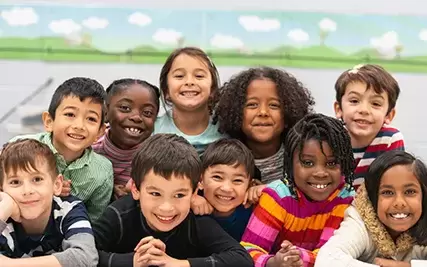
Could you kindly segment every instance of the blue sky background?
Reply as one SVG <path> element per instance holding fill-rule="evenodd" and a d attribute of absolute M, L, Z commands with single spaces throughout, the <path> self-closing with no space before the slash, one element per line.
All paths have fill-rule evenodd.
<path fill-rule="evenodd" d="M 269 50 L 285 45 L 298 45 L 287 36 L 289 31 L 295 29 L 300 29 L 306 32 L 310 37 L 308 41 L 297 46 L 302 47 L 320 45 L 318 21 L 328 18 L 336 22 L 337 30 L 329 34 L 325 44 L 346 53 L 353 53 L 365 48 L 370 48 L 370 41 L 372 37 L 379 37 L 390 30 L 398 33 L 400 42 L 404 45 L 403 55 L 427 55 L 427 42 L 420 40 L 419 35 L 421 29 L 427 29 L 427 16 L 360 15 L 315 13 L 304 12 L 250 11 L 182 10 L 173 10 L 122 8 L 84 7 L 62 6 L 28 5 L 22 6 L 0 5 L 0 12 L 11 10 L 14 7 L 31 7 L 38 16 L 38 23 L 26 26 L 10 26 L 4 18 L 0 18 L 0 37 L 16 37 L 33 38 L 41 36 L 55 36 L 48 26 L 51 21 L 65 19 L 71 19 L 79 24 L 89 17 L 97 17 L 106 19 L 110 22 L 106 28 L 93 30 L 82 27 L 84 31 L 91 34 L 93 43 L 96 48 L 107 51 L 122 51 L 140 45 L 149 45 L 158 48 L 174 45 L 162 44 L 154 41 L 152 37 L 159 28 L 171 29 L 180 32 L 185 36 L 186 44 L 195 45 L 205 48 L 213 48 L 209 41 L 216 33 L 237 38 L 250 50 Z M 242 16 L 253 15 L 264 19 L 277 19 L 281 22 L 280 29 L 267 32 L 247 32 L 237 20 Z M 139 12 L 149 16 L 153 21 L 149 24 L 142 27 L 130 24 L 127 17 L 134 12 Z"/>

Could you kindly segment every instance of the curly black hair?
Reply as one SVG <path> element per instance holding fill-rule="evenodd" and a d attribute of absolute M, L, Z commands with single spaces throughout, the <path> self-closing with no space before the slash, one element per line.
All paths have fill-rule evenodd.
<path fill-rule="evenodd" d="M 213 120 L 214 124 L 219 123 L 219 131 L 239 140 L 245 142 L 245 136 L 242 130 L 243 113 L 246 100 L 247 89 L 253 80 L 262 79 L 268 79 L 274 82 L 277 88 L 277 92 L 283 106 L 282 115 L 286 124 L 285 130 L 282 134 L 283 141 L 288 131 L 293 125 L 307 114 L 311 112 L 315 103 L 309 90 L 303 86 L 303 84 L 290 74 L 285 71 L 279 69 L 268 67 L 260 67 L 258 68 L 252 68 L 243 71 L 234 76 L 220 88 L 214 98 L 215 102 Z"/>
<path fill-rule="evenodd" d="M 298 122 L 294 126 L 289 132 L 285 141 L 284 168 L 284 175 L 286 182 L 290 188 L 294 189 L 293 160 L 295 151 L 299 151 L 299 157 L 302 162 L 301 155 L 305 142 L 311 139 L 317 139 L 319 142 L 326 141 L 329 145 L 337 162 L 341 168 L 341 172 L 345 177 L 345 181 L 350 191 L 353 187 L 355 162 L 352 149 L 350 136 L 345 128 L 343 123 L 339 120 L 319 113 L 314 113 L 307 115 Z"/>

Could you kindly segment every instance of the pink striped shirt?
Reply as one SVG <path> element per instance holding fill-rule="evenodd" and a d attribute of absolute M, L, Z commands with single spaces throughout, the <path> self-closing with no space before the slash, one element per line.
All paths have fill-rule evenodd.
<path fill-rule="evenodd" d="M 113 144 L 111 140 L 108 136 L 108 129 L 106 132 L 92 147 L 95 152 L 104 156 L 112 162 L 114 174 L 114 184 L 119 185 L 126 185 L 130 178 L 131 167 L 131 163 L 133 158 L 135 154 L 138 150 L 140 146 L 139 145 L 129 150 L 123 150 L 117 147 Z"/>

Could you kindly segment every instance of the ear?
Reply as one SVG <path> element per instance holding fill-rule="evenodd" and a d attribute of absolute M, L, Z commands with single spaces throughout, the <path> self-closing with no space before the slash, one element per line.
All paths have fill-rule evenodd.
<path fill-rule="evenodd" d="M 132 178 L 131 187 L 131 193 L 134 200 L 139 200 L 140 198 L 140 192 L 137 188 L 135 183 L 133 179 Z"/>
<path fill-rule="evenodd" d="M 53 185 L 53 189 L 54 193 L 55 196 L 59 196 L 61 194 L 63 185 L 63 176 L 64 175 L 60 174 L 55 178 Z"/>
<path fill-rule="evenodd" d="M 42 119 L 44 127 L 47 133 L 48 132 L 52 132 L 53 130 L 53 124 L 54 120 L 49 113 L 50 112 L 44 111 L 42 114 Z"/>
<path fill-rule="evenodd" d="M 342 110 L 339 102 L 335 101 L 334 105 L 334 109 L 335 113 L 337 119 L 342 119 Z"/>
<path fill-rule="evenodd" d="M 394 118 L 396 113 L 396 111 L 394 107 L 386 116 L 384 122 L 386 124 L 390 124 Z"/>

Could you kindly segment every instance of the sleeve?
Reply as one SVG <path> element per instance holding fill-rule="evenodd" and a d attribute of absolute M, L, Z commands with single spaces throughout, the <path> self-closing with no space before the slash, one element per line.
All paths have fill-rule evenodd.
<path fill-rule="evenodd" d="M 269 259 L 275 255 L 270 253 L 274 243 L 285 222 L 287 216 L 287 212 L 279 203 L 281 199 L 275 189 L 271 188 L 270 186 L 263 190 L 259 203 L 255 208 L 244 233 L 242 239 L 241 244 L 250 254 L 254 261 L 256 267 L 264 267 Z"/>
<path fill-rule="evenodd" d="M 396 150 L 400 150 L 405 151 L 404 140 L 403 134 L 399 131 L 395 132 L 390 139 L 388 146 L 386 151 Z"/>
<path fill-rule="evenodd" d="M 339 228 L 327 242 L 324 246 L 321 247 L 316 258 L 315 267 L 329 267 L 333 266 L 352 267 L 372 267 L 376 265 L 359 261 L 358 259 L 364 256 L 365 253 L 369 253 L 369 248 L 374 247 L 364 224 L 357 211 L 354 207 L 351 206 L 346 210 L 344 219 Z"/>
<path fill-rule="evenodd" d="M 301 258 L 303 262 L 303 267 L 313 267 L 319 250 L 333 235 L 335 230 L 339 228 L 346 210 L 349 207 L 348 204 L 340 204 L 333 208 L 333 209 L 326 221 L 320 237 L 320 239 L 313 251 L 308 250 L 300 247 L 296 247 L 301 251 Z"/>
<path fill-rule="evenodd" d="M 7 223 L 1 220 L 0 221 L 0 234 L 1 232 L 0 239 L 0 255 L 10 256 L 12 252 L 12 248 L 9 246 L 8 239 L 11 239 L 10 231 L 8 231 L 6 230 L 7 226 Z"/>
<path fill-rule="evenodd" d="M 120 245 L 122 233 L 122 229 L 120 216 L 118 212 L 114 207 L 110 205 L 105 211 L 98 221 L 94 223 L 94 233 L 99 256 L 99 267 L 122 267 L 133 266 L 133 258 L 134 254 L 133 252 L 124 254 L 114 253 L 114 252 L 119 250 L 118 248 Z"/>
<path fill-rule="evenodd" d="M 61 222 L 61 230 L 64 237 L 62 244 L 62 252 L 54 253 L 51 255 L 55 256 L 63 267 L 80 267 L 97 266 L 98 262 L 98 255 L 96 250 L 94 238 L 92 229 L 86 209 L 83 202 L 79 201 L 79 203 L 73 206 L 71 210 L 64 217 Z"/>
<path fill-rule="evenodd" d="M 94 222 L 100 217 L 105 210 L 109 204 L 112 196 L 114 179 L 112 166 L 111 164 L 106 174 L 95 174 L 98 175 L 102 175 L 108 178 L 103 179 L 103 183 L 98 186 L 93 192 L 90 198 L 86 204 L 91 221 Z"/>
<path fill-rule="evenodd" d="M 197 218 L 197 223 L 196 227 L 198 239 L 197 244 L 203 247 L 203 249 L 210 256 L 201 258 L 191 258 L 187 259 L 189 262 L 191 267 L 209 267 L 213 266 L 220 267 L 236 266 L 243 267 L 253 267 L 253 262 L 250 256 L 238 242 L 230 236 L 211 218 L 207 216 Z"/>

